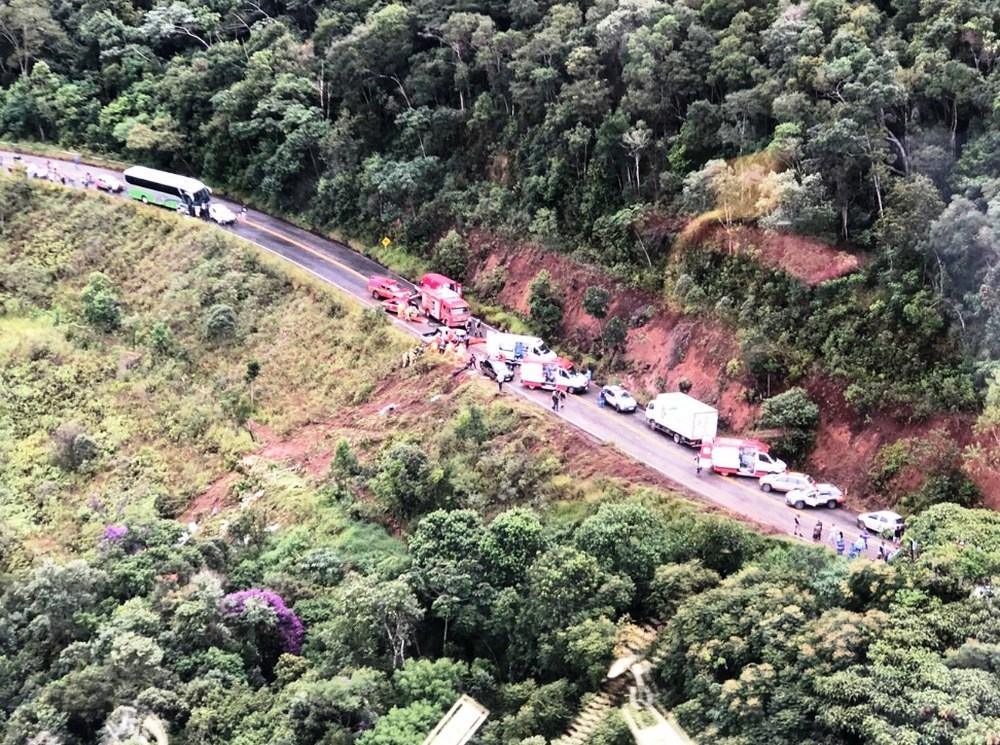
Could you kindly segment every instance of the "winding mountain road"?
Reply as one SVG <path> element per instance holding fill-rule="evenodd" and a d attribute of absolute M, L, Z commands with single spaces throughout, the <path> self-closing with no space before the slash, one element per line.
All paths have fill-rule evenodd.
<path fill-rule="evenodd" d="M 799 516 L 807 541 L 817 519 L 824 523 L 823 539 L 828 545 L 832 530 L 842 530 L 848 542 L 857 537 L 856 514 L 843 510 L 822 509 L 798 511 L 785 505 L 783 495 L 762 493 L 755 480 L 720 476 L 705 472 L 696 475 L 693 450 L 679 445 L 647 428 L 641 415 L 623 415 L 597 406 L 595 392 L 581 396 L 569 396 L 563 409 L 558 412 L 551 411 L 549 394 L 512 384 L 506 389 L 546 409 L 601 442 L 615 447 L 624 454 L 655 470 L 676 484 L 679 490 L 773 531 L 792 535 L 795 515 Z M 366 305 L 376 305 L 366 290 L 367 277 L 373 274 L 391 274 L 381 265 L 338 242 L 324 238 L 264 213 L 249 209 L 243 219 L 225 229 L 267 251 L 282 257 L 318 278 L 353 296 Z M 0 160 L 8 168 L 16 157 L 22 164 L 46 165 L 80 185 L 86 172 L 94 176 L 102 174 L 121 180 L 121 173 L 86 164 L 0 150 Z M 397 326 L 416 336 L 422 336 L 430 329 L 392 319 Z M 217 196 L 214 201 L 225 204 L 238 213 L 241 207 Z M 878 542 L 873 540 L 869 543 L 873 554 Z"/>

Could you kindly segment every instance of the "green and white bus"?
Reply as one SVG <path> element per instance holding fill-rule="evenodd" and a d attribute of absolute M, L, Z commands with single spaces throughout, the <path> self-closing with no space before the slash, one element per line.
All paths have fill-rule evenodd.
<path fill-rule="evenodd" d="M 175 210 L 180 208 L 195 216 L 207 211 L 211 190 L 199 180 L 141 166 L 134 166 L 125 170 L 123 174 L 128 196 L 144 203 L 155 204 Z"/>

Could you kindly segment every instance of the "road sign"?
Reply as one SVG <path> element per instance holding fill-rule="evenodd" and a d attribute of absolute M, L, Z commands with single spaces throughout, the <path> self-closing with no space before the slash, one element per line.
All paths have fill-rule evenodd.
<path fill-rule="evenodd" d="M 391 239 L 390 238 L 386 236 L 381 241 L 382 246 L 386 248 L 392 243 Z"/>

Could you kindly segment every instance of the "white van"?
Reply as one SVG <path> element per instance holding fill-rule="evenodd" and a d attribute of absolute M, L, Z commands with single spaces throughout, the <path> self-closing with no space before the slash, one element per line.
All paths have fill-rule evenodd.
<path fill-rule="evenodd" d="M 543 340 L 538 337 L 498 332 L 492 330 L 487 332 L 486 341 L 487 353 L 489 357 L 499 358 L 509 363 L 518 364 L 524 361 L 545 362 L 554 362 L 557 358 L 556 353 L 549 349 Z"/>

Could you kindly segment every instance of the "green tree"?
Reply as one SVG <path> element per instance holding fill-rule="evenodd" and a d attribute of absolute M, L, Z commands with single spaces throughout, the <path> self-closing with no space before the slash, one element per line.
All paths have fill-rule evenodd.
<path fill-rule="evenodd" d="M 224 304 L 215 304 L 208 309 L 204 321 L 204 330 L 205 338 L 213 342 L 220 343 L 230 340 L 235 337 L 237 328 L 237 319 L 235 311 L 229 306 Z"/>
<path fill-rule="evenodd" d="M 562 331 L 563 309 L 562 301 L 558 295 L 558 288 L 553 284 L 549 271 L 542 269 L 535 277 L 530 284 L 529 293 L 529 305 L 531 321 L 543 336 L 551 338 L 556 338 L 560 336 Z"/>
<path fill-rule="evenodd" d="M 528 569 L 538 555 L 548 547 L 542 524 L 537 514 L 526 508 L 514 508 L 501 513 L 492 520 L 481 540 L 480 550 L 484 566 L 489 576 L 496 585 L 503 586 L 519 584 L 524 578 Z"/>
<path fill-rule="evenodd" d="M 608 291 L 601 287 L 590 286 L 586 290 L 583 297 L 583 306 L 587 313 L 595 318 L 600 319 L 606 318 L 610 296 Z"/>
<path fill-rule="evenodd" d="M 109 332 L 118 328 L 121 324 L 121 307 L 115 290 L 109 277 L 101 272 L 92 272 L 89 277 L 87 284 L 81 293 L 81 298 L 84 316 L 90 324 L 103 331 Z"/>
<path fill-rule="evenodd" d="M 802 388 L 795 387 L 768 399 L 763 404 L 757 426 L 766 429 L 775 429 L 780 432 L 775 440 L 775 447 L 781 454 L 794 460 L 804 459 L 810 452 L 814 444 L 819 423 L 819 408 Z"/>
<path fill-rule="evenodd" d="M 641 595 L 647 589 L 656 569 L 665 559 L 668 550 L 664 522 L 650 509 L 638 503 L 602 504 L 596 514 L 586 519 L 577 530 L 574 537 L 577 546 L 591 556 L 595 557 L 606 571 L 629 577 L 636 585 Z"/>
<path fill-rule="evenodd" d="M 455 230 L 451 230 L 435 244 L 432 262 L 433 269 L 461 283 L 467 276 L 469 258 L 467 244 L 463 237 Z"/>
<path fill-rule="evenodd" d="M 380 456 L 377 470 L 369 482 L 369 487 L 386 510 L 398 518 L 408 519 L 433 509 L 445 506 L 450 498 L 451 487 L 444 467 L 433 463 L 420 446 L 400 441 L 388 447 Z"/>

